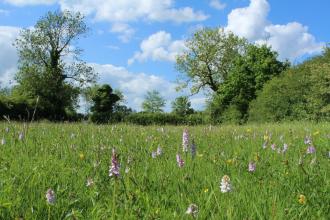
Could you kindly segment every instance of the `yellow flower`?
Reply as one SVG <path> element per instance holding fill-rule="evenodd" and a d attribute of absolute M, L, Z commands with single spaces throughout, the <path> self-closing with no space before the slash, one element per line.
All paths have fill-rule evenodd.
<path fill-rule="evenodd" d="M 233 160 L 232 159 L 228 159 L 227 161 L 226 159 L 226 163 L 229 165 L 232 165 L 233 164 Z"/>
<path fill-rule="evenodd" d="M 299 196 L 298 202 L 303 205 L 306 204 L 306 197 L 302 194 L 300 195 Z"/>
<path fill-rule="evenodd" d="M 320 131 L 317 131 L 312 134 L 315 136 L 316 136 L 320 134 Z"/>
<path fill-rule="evenodd" d="M 265 141 L 269 140 L 269 136 L 268 135 L 264 135 L 264 141 Z"/>
<path fill-rule="evenodd" d="M 256 162 L 259 161 L 260 157 L 258 153 L 256 153 L 254 157 L 254 159 Z"/>
<path fill-rule="evenodd" d="M 82 153 L 81 154 L 80 152 L 79 157 L 82 161 L 85 157 L 86 156 Z"/>
<path fill-rule="evenodd" d="M 204 189 L 204 193 L 206 193 L 210 190 L 207 188 L 206 188 Z"/>
<path fill-rule="evenodd" d="M 251 129 L 249 128 L 245 131 L 249 133 L 251 132 Z"/>

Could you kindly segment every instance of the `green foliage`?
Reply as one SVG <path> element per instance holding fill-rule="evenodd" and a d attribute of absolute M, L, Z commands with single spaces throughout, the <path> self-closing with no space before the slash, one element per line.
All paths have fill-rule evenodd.
<path fill-rule="evenodd" d="M 181 116 L 183 116 L 188 115 L 193 113 L 194 111 L 191 107 L 191 102 L 190 102 L 188 97 L 186 96 L 179 96 L 181 97 L 177 97 L 172 103 L 172 112 Z"/>
<path fill-rule="evenodd" d="M 209 122 L 205 114 L 201 113 L 196 113 L 183 116 L 177 114 L 171 113 L 154 113 L 140 112 L 138 113 L 134 113 L 129 115 L 125 118 L 125 122 L 133 124 L 142 125 L 146 126 L 147 125 L 195 125 L 208 124 Z"/>
<path fill-rule="evenodd" d="M 85 62 L 82 62 L 79 58 L 81 51 L 76 45 L 73 47 L 73 43 L 87 32 L 87 28 L 83 16 L 79 13 L 71 13 L 67 11 L 63 12 L 57 11 L 48 13 L 37 22 L 33 29 L 23 29 L 16 41 L 16 45 L 19 56 L 19 70 L 15 77 L 18 84 L 15 91 L 30 103 L 36 102 L 39 97 L 39 106 L 43 113 L 47 113 L 46 118 L 53 120 L 63 120 L 66 116 L 66 111 L 73 111 L 77 106 L 77 102 L 79 91 L 77 84 L 81 85 L 95 81 L 96 75 L 91 67 L 87 66 Z M 70 56 L 72 62 L 66 62 L 65 58 Z"/>
<path fill-rule="evenodd" d="M 144 112 L 157 113 L 163 112 L 163 109 L 161 109 L 165 106 L 166 102 L 165 99 L 161 96 L 159 92 L 155 90 L 151 91 L 148 91 L 142 104 L 142 108 Z"/>
<path fill-rule="evenodd" d="M 284 63 L 277 60 L 277 53 L 273 51 L 268 47 L 264 45 L 260 46 L 250 44 L 246 48 L 246 52 L 236 57 L 233 68 L 232 68 L 226 81 L 223 82 L 216 94 L 215 93 L 209 106 L 209 110 L 214 118 L 221 122 L 229 121 L 232 122 L 242 123 L 247 120 L 248 116 L 249 103 L 257 97 L 257 92 L 262 89 L 265 83 L 285 70 L 289 65 L 288 63 Z"/>
<path fill-rule="evenodd" d="M 100 123 L 110 122 L 114 120 L 112 117 L 114 107 L 116 102 L 117 102 L 121 99 L 118 95 L 114 94 L 112 89 L 109 84 L 104 84 L 104 85 L 97 87 L 96 91 L 93 93 L 91 98 L 93 102 L 93 106 L 91 108 L 91 121 L 95 122 Z"/>
<path fill-rule="evenodd" d="M 216 92 L 217 92 L 223 82 L 226 81 L 233 66 L 234 61 L 239 54 L 244 51 L 247 44 L 246 40 L 238 37 L 231 33 L 226 32 L 223 28 L 204 28 L 203 29 L 196 31 L 192 37 L 186 41 L 187 50 L 181 55 L 177 57 L 176 66 L 177 70 L 182 73 L 181 78 L 179 78 L 180 88 L 184 88 L 191 85 L 191 93 L 198 93 L 202 89 L 208 88 Z"/>
<path fill-rule="evenodd" d="M 265 85 L 264 89 L 260 93 L 255 101 L 251 104 L 250 113 L 250 121 L 270 121 L 293 120 L 330 120 L 330 110 L 329 106 L 330 100 L 330 68 L 329 49 L 326 49 L 324 53 L 321 56 L 315 57 L 295 67 L 288 70 L 280 76 L 275 78 Z"/>
<path fill-rule="evenodd" d="M 28 219 L 168 219 L 211 219 L 328 219 L 330 213 L 329 176 L 330 165 L 328 156 L 330 123 L 319 123 L 261 124 L 241 126 L 153 126 L 145 127 L 121 124 L 113 125 L 101 125 L 74 123 L 32 123 L 27 127 L 20 123 L 0 123 L 0 140 L 4 137 L 5 145 L 0 144 L 0 219 L 8 220 L 17 218 Z M 194 139 L 197 150 L 196 157 L 192 158 L 190 152 L 183 154 L 182 149 L 182 133 L 185 128 L 189 130 L 190 140 Z M 114 147 L 117 151 L 120 168 L 120 178 L 109 177 L 109 168 L 111 164 L 111 152 Z M 220 180 L 225 175 L 229 175 L 233 191 L 225 193 L 220 191 Z M 316 152 L 312 154 L 306 154 L 305 135 L 311 135 Z M 191 203 L 198 205 L 198 216 L 194 218 L 185 212 Z M 52 189 L 56 197 L 55 203 L 51 205 L 47 203 L 45 195 L 48 189 Z M 270 148 L 271 143 L 276 144 L 276 148 L 282 150 L 283 142 L 289 144 L 286 153 L 279 153 Z M 262 148 L 266 131 L 272 134 L 266 149 Z M 151 155 L 160 145 L 163 154 L 152 159 Z M 185 162 L 183 167 L 179 168 L 176 161 L 177 152 Z M 252 161 L 256 163 L 256 172 L 248 172 L 248 164 Z M 305 204 L 298 203 L 300 194 L 305 196 Z M 18 137 L 19 132 L 25 132 L 25 138 L 19 141 Z M 93 180 L 93 184 L 86 186 L 89 178 Z"/>

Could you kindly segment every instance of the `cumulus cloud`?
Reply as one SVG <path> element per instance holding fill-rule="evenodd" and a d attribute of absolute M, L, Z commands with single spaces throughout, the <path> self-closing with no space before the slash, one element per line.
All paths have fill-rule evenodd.
<path fill-rule="evenodd" d="M 159 91 L 162 96 L 167 100 L 167 104 L 165 110 L 170 111 L 171 102 L 179 95 L 175 90 L 176 84 L 156 75 L 152 74 L 140 73 L 134 73 L 130 72 L 125 68 L 116 66 L 109 64 L 104 65 L 92 63 L 91 65 L 99 74 L 99 83 L 108 83 L 114 88 L 121 90 L 125 96 L 126 101 L 128 106 L 136 110 L 141 110 L 141 105 L 144 99 L 144 97 L 147 91 L 155 90 Z M 194 108 L 199 110 L 203 108 L 205 103 L 205 98 L 201 95 L 192 97 L 191 101 Z"/>
<path fill-rule="evenodd" d="M 164 31 L 160 31 L 154 34 L 153 34 L 146 39 L 141 42 L 140 47 L 141 51 L 136 52 L 132 58 L 128 60 L 128 64 L 133 64 L 136 60 L 142 62 L 150 59 L 154 61 L 167 61 L 174 62 L 177 55 L 185 49 L 185 45 L 183 40 L 172 40 L 171 34 Z"/>
<path fill-rule="evenodd" d="M 219 10 L 224 10 L 222 9 L 226 8 L 227 5 L 224 3 L 223 3 L 219 0 L 211 0 L 209 4 L 212 8 Z"/>
<path fill-rule="evenodd" d="M 16 48 L 12 45 L 19 33 L 20 29 L 20 28 L 8 26 L 0 26 L 0 49 L 1 47 L 0 54 L 0 84 L 8 86 L 10 81 L 12 80 L 17 69 L 17 62 L 18 58 L 16 50 Z"/>
<path fill-rule="evenodd" d="M 228 24 L 226 28 L 239 36 L 244 37 L 253 42 L 264 43 L 270 46 L 275 50 L 278 51 L 281 59 L 286 59 L 293 60 L 307 54 L 313 54 L 321 51 L 325 43 L 318 42 L 313 35 L 308 32 L 308 28 L 297 22 L 292 22 L 284 25 L 272 24 L 267 18 L 270 8 L 267 0 L 250 0 L 250 6 L 243 8 L 239 8 L 232 10 L 228 17 Z"/>

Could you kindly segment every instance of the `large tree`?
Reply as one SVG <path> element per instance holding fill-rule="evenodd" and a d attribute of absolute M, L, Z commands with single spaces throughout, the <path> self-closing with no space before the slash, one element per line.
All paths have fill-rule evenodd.
<path fill-rule="evenodd" d="M 181 77 L 179 79 L 180 87 L 183 88 L 191 85 L 191 92 L 196 93 L 200 91 L 200 89 L 204 88 L 210 89 L 216 92 L 222 83 L 227 80 L 233 65 L 235 59 L 239 54 L 244 52 L 246 44 L 246 40 L 238 37 L 232 33 L 228 32 L 221 28 L 205 28 L 195 32 L 193 36 L 186 41 L 186 50 L 181 55 L 177 57 L 176 67 L 178 71 L 182 73 Z"/>
<path fill-rule="evenodd" d="M 76 107 L 79 91 L 79 86 L 92 82 L 96 79 L 96 74 L 93 69 L 79 58 L 82 51 L 75 44 L 76 41 L 87 33 L 88 29 L 84 21 L 84 17 L 79 13 L 55 11 L 56 12 L 49 12 L 37 22 L 34 28 L 22 30 L 16 41 L 16 45 L 19 56 L 19 70 L 16 75 L 16 79 L 18 83 L 16 90 L 27 99 L 31 101 L 39 97 L 39 108 L 41 112 L 46 112 L 49 119 L 59 120 L 65 118 L 67 110 L 72 110 Z"/>
<path fill-rule="evenodd" d="M 161 109 L 165 106 L 166 102 L 165 99 L 161 96 L 159 92 L 155 90 L 151 91 L 148 91 L 142 104 L 142 107 L 145 112 L 149 112 L 154 113 L 159 112 L 163 112 L 163 109 Z"/>

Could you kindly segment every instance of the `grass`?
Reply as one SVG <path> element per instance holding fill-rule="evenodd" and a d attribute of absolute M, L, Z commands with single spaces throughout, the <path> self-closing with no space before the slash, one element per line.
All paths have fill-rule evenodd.
<path fill-rule="evenodd" d="M 33 123 L 28 127 L 23 124 L 2 122 L 0 126 L 0 139 L 4 139 L 6 143 L 0 146 L 0 219 L 13 219 L 17 218 L 30 219 L 194 219 L 191 215 L 185 213 L 191 203 L 198 205 L 198 219 L 328 219 L 330 215 L 330 156 L 330 123 L 315 124 L 305 123 L 272 124 L 237 126 L 204 126 L 188 127 L 190 139 L 194 139 L 197 147 L 197 155 L 193 159 L 190 153 L 184 154 L 182 150 L 182 134 L 184 127 L 166 126 L 162 128 L 155 126 L 145 127 L 121 124 L 115 125 Z M 111 163 L 111 154 L 113 147 L 117 151 L 120 164 L 120 178 L 109 177 L 109 167 Z M 233 190 L 227 193 L 220 192 L 220 181 L 225 174 L 230 177 Z M 306 135 L 311 135 L 317 153 L 306 154 L 307 145 L 303 143 Z M 54 190 L 56 197 L 55 204 L 48 204 L 45 195 L 49 188 Z M 280 153 L 269 148 L 274 142 L 281 150 L 284 143 L 288 144 L 287 153 Z M 175 161 L 178 151 L 186 164 L 180 169 Z M 156 158 L 151 158 L 151 152 L 162 146 L 163 154 Z M 248 164 L 253 160 L 256 164 L 256 172 L 248 172 Z M 306 199 L 304 205 L 299 202 L 299 195 L 304 195 Z M 268 135 L 270 139 L 265 150 L 262 146 Z M 88 187 L 86 183 L 89 177 L 95 183 Z M 21 131 L 26 135 L 22 141 L 18 137 Z M 129 172 L 125 173 L 125 168 L 129 168 Z M 130 157 L 132 162 L 127 162 Z"/>

